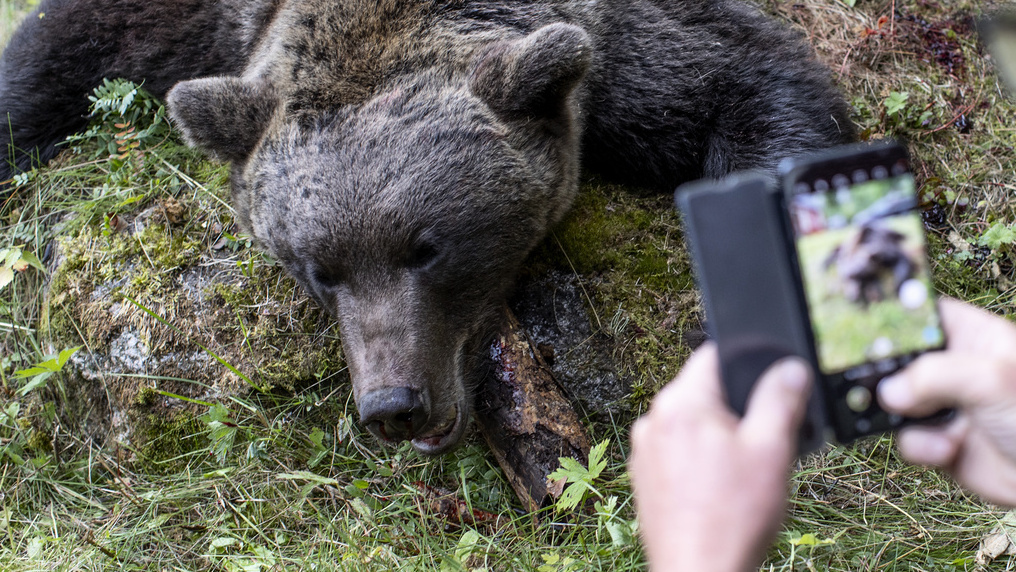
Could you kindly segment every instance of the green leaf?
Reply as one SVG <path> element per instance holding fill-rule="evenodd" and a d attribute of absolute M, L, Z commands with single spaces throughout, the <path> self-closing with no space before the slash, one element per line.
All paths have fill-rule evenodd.
<path fill-rule="evenodd" d="M 797 538 L 788 539 L 790 543 L 795 546 L 806 546 L 829 545 L 835 544 L 835 540 L 829 538 L 820 540 L 817 536 L 811 533 L 807 533 Z"/>
<path fill-rule="evenodd" d="M 21 396 L 25 396 L 30 392 L 45 385 L 46 381 L 52 376 L 54 372 L 47 371 L 34 377 L 24 386 L 17 392 Z"/>
<path fill-rule="evenodd" d="M 4 250 L 5 254 L 3 265 L 4 267 L 11 268 L 22 256 L 22 252 L 20 248 L 13 248 Z"/>
<path fill-rule="evenodd" d="M 219 550 L 241 543 L 238 539 L 230 537 L 219 537 L 212 540 L 210 544 L 211 549 Z"/>
<path fill-rule="evenodd" d="M 560 467 L 548 476 L 549 480 L 559 481 L 563 479 L 568 483 L 556 503 L 556 508 L 562 512 L 574 509 L 587 497 L 587 493 L 602 497 L 592 485 L 606 467 L 605 453 L 610 441 L 605 440 L 591 448 L 589 455 L 589 468 L 585 467 L 578 461 L 570 457 L 563 457 L 559 458 Z"/>
<path fill-rule="evenodd" d="M 891 92 L 884 102 L 886 109 L 888 115 L 895 115 L 902 111 L 906 107 L 906 102 L 909 98 L 909 93 L 905 92 Z"/>
<path fill-rule="evenodd" d="M 20 259 L 31 266 L 41 271 L 45 272 L 45 267 L 37 257 L 36 255 L 30 252 L 22 252 Z"/>
<path fill-rule="evenodd" d="M 229 410 L 221 404 L 214 404 L 201 419 L 207 424 L 209 431 L 209 436 L 212 442 L 212 451 L 220 464 L 224 464 L 228 455 L 231 450 L 239 428 L 231 419 Z"/>
<path fill-rule="evenodd" d="M 990 228 L 979 238 L 978 243 L 983 246 L 987 246 L 992 249 L 997 249 L 1004 244 L 1013 244 L 1016 240 L 1016 230 L 1011 226 L 1007 226 L 999 222 L 997 222 Z"/>
<path fill-rule="evenodd" d="M 466 560 L 476 551 L 481 538 L 477 531 L 471 529 L 464 532 L 457 545 L 455 552 L 455 556 L 460 562 Z"/>
<path fill-rule="evenodd" d="M 20 408 L 20 403 L 14 400 L 6 409 L 0 412 L 0 424 L 12 424 L 16 421 Z"/>
<path fill-rule="evenodd" d="M 41 364 L 30 368 L 22 370 L 18 370 L 14 372 L 15 376 L 22 379 L 31 377 L 45 373 L 52 373 L 54 369 L 45 366 L 45 364 Z"/>
<path fill-rule="evenodd" d="M 560 512 L 567 512 L 573 510 L 582 502 L 585 497 L 587 492 L 593 490 L 585 481 L 577 481 L 567 486 L 557 501 L 556 506 Z"/>
<path fill-rule="evenodd" d="M 612 544 L 615 548 L 622 548 L 633 544 L 633 531 L 630 523 L 621 521 L 609 521 L 605 526 L 611 538 Z"/>
<path fill-rule="evenodd" d="M 37 559 L 41 557 L 45 543 L 45 538 L 35 537 L 29 543 L 27 550 L 27 554 L 30 559 Z"/>
<path fill-rule="evenodd" d="M 561 457 L 559 460 L 560 466 L 550 476 L 555 479 L 565 478 L 569 482 L 573 482 L 584 477 L 589 474 L 589 470 L 577 460 L 571 457 Z"/>
<path fill-rule="evenodd" d="M 319 448 L 323 447 L 323 440 L 325 436 L 325 432 L 319 428 L 314 428 L 308 436 L 308 438 L 315 447 Z"/>
<path fill-rule="evenodd" d="M 14 273 L 13 269 L 5 266 L 6 267 L 0 267 L 0 288 L 4 288 L 12 282 L 14 278 Z"/>
<path fill-rule="evenodd" d="M 604 459 L 604 455 L 609 444 L 609 440 L 604 440 L 592 447 L 589 454 L 589 468 L 590 482 L 594 479 L 598 478 L 607 465 L 606 459 Z"/>
<path fill-rule="evenodd" d="M 56 361 L 58 367 L 58 371 L 61 370 L 66 363 L 76 352 L 80 350 L 82 346 L 76 346 L 76 347 L 64 349 L 59 354 Z"/>

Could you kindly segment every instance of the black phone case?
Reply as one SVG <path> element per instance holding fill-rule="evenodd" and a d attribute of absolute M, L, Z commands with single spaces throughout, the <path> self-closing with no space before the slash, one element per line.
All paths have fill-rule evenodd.
<path fill-rule="evenodd" d="M 775 362 L 787 356 L 799 356 L 814 364 L 813 344 L 796 269 L 789 251 L 782 192 L 763 174 L 742 173 L 720 181 L 703 181 L 681 186 L 676 193 L 676 201 L 682 213 L 699 285 L 703 294 L 709 332 L 718 345 L 723 380 L 729 403 L 734 410 L 743 415 L 752 389 L 760 375 Z M 809 400 L 807 415 L 800 434 L 799 449 L 801 454 L 820 448 L 827 439 L 828 423 L 821 387 L 816 385 Z"/>

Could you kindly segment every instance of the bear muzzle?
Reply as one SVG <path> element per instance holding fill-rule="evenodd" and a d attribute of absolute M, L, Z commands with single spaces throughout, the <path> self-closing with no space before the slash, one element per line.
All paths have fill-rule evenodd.
<path fill-rule="evenodd" d="M 427 454 L 438 454 L 456 444 L 461 436 L 463 423 L 463 408 L 455 405 L 439 419 L 434 416 L 427 405 L 429 401 L 420 391 L 407 387 L 385 387 L 370 392 L 362 397 L 358 406 L 362 424 L 373 434 L 385 442 L 394 443 L 409 440 L 418 451 Z"/>

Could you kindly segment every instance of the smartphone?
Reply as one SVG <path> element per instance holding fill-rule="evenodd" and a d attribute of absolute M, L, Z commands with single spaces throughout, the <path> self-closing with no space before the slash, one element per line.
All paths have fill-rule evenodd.
<path fill-rule="evenodd" d="M 785 161 L 780 168 L 794 256 L 813 341 L 815 363 L 823 382 L 830 423 L 838 441 L 846 443 L 863 435 L 895 429 L 908 421 L 879 408 L 876 385 L 923 353 L 945 347 L 945 340 L 927 259 L 924 229 L 917 203 L 916 185 L 904 147 L 889 142 L 848 146 L 802 160 Z"/>
<path fill-rule="evenodd" d="M 781 163 L 778 180 L 765 173 L 739 172 L 721 180 L 703 180 L 681 186 L 675 191 L 706 312 L 706 325 L 719 350 L 721 374 L 728 403 L 735 412 L 743 414 L 755 383 L 765 370 L 782 357 L 797 356 L 809 362 L 817 376 L 799 437 L 799 453 L 807 453 L 832 440 L 845 444 L 861 436 L 893 430 L 911 422 L 931 422 L 949 419 L 950 411 L 915 420 L 888 414 L 877 403 L 877 384 L 924 352 L 944 348 L 945 340 L 930 276 L 922 221 L 918 211 L 915 184 L 906 151 L 894 142 L 848 146 Z"/>

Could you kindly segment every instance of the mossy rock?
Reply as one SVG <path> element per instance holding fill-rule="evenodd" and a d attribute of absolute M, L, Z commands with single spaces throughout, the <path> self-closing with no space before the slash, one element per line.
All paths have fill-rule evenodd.
<path fill-rule="evenodd" d="M 190 427 L 195 416 L 207 410 L 207 404 L 256 391 L 290 391 L 344 370 L 341 346 L 332 321 L 284 273 L 280 267 L 247 242 L 227 234 L 199 198 L 162 198 L 82 227 L 59 239 L 39 330 L 52 348 L 83 347 L 72 359 L 63 385 L 78 403 L 63 405 L 64 413 L 100 442 L 112 439 L 151 460 L 164 460 L 178 454 L 184 440 L 167 437 L 170 427 Z M 172 455 L 161 454 L 170 442 Z M 346 382 L 340 374 L 332 383 Z"/>

